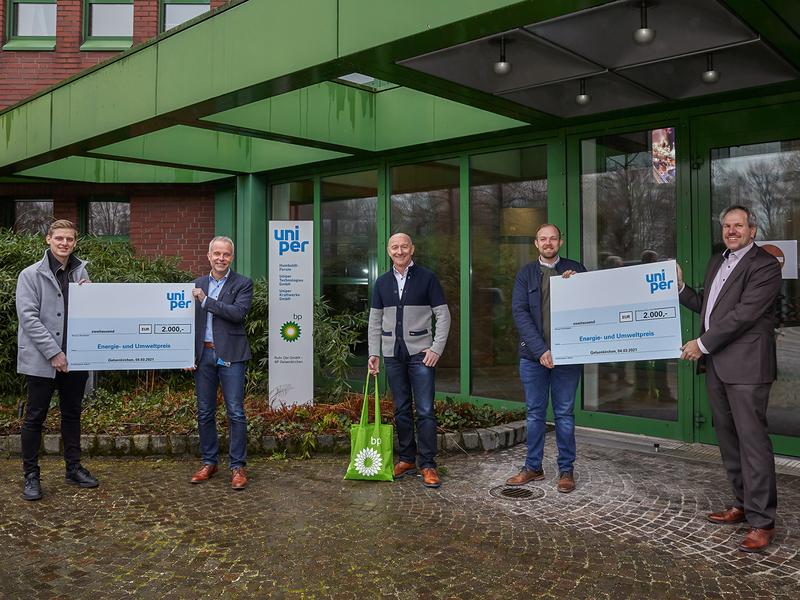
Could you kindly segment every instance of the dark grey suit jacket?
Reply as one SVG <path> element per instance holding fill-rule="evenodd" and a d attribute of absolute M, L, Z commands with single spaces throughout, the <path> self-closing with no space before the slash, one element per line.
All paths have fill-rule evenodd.
<path fill-rule="evenodd" d="M 207 297 L 204 308 L 199 302 L 195 302 L 195 362 L 199 361 L 203 348 L 208 312 L 213 315 L 212 326 L 215 349 L 218 358 L 227 362 L 239 362 L 248 360 L 252 357 L 244 325 L 245 318 L 252 304 L 253 288 L 252 280 L 231 270 L 217 300 Z M 202 289 L 207 296 L 209 287 L 209 276 L 205 275 L 195 280 L 194 285 Z"/>
<path fill-rule="evenodd" d="M 730 384 L 754 384 L 771 383 L 777 375 L 776 358 L 775 327 L 777 323 L 776 302 L 782 283 L 780 263 L 771 255 L 755 244 L 741 260 L 720 291 L 711 314 L 708 332 L 703 325 L 700 340 L 712 357 L 714 368 L 721 381 Z M 715 276 L 723 261 L 722 254 L 716 254 L 709 260 L 704 283 L 704 292 L 698 292 L 686 286 L 679 296 L 680 303 L 700 315 L 704 325 L 707 306 L 706 292 L 710 291 Z"/>

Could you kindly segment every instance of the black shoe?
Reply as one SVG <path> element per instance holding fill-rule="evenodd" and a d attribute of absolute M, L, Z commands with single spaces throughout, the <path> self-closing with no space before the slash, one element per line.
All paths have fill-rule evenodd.
<path fill-rule="evenodd" d="M 37 471 L 25 475 L 23 493 L 22 495 L 25 500 L 32 501 L 40 500 L 42 497 L 42 493 L 40 481 L 39 472 Z"/>
<path fill-rule="evenodd" d="M 78 485 L 83 488 L 93 488 L 98 487 L 99 484 L 98 480 L 93 477 L 87 469 L 80 465 L 75 466 L 77 467 L 68 468 L 66 472 L 65 479 L 67 483 Z"/>

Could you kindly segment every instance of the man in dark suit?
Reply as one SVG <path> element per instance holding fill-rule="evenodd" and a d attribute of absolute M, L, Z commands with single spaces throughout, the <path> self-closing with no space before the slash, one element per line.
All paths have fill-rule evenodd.
<path fill-rule="evenodd" d="M 681 358 L 700 361 L 699 370 L 705 370 L 708 395 L 723 463 L 734 492 L 734 503 L 729 508 L 707 515 L 710 521 L 720 524 L 749 523 L 750 529 L 738 549 L 745 552 L 761 551 L 769 545 L 775 534 L 774 524 L 777 502 L 777 494 L 773 451 L 767 430 L 766 412 L 771 385 L 776 377 L 775 302 L 781 287 L 781 265 L 775 258 L 755 244 L 756 220 L 748 208 L 736 205 L 725 209 L 720 216 L 723 241 L 728 250 L 711 258 L 706 272 L 703 292 L 698 292 L 684 285 L 680 267 L 678 273 L 681 304 L 701 315 L 701 336 L 683 345 Z"/>
<path fill-rule="evenodd" d="M 244 409 L 244 393 L 246 362 L 252 357 L 243 322 L 252 304 L 253 286 L 251 279 L 231 271 L 230 265 L 234 257 L 234 243 L 228 237 L 215 237 L 209 244 L 208 258 L 211 266 L 211 274 L 196 279 L 193 294 L 195 301 L 195 374 L 198 421 L 202 467 L 192 476 L 191 483 L 205 482 L 218 471 L 219 449 L 216 424 L 217 390 L 221 384 L 229 425 L 229 467 L 232 473 L 231 487 L 235 490 L 242 490 L 247 486 L 246 463 L 247 441 L 247 425 Z"/>

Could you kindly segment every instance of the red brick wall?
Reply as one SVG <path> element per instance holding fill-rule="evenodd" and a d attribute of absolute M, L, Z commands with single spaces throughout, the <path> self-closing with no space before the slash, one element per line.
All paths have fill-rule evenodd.
<path fill-rule="evenodd" d="M 59 197 L 53 200 L 53 220 L 66 219 L 76 224 L 79 224 L 78 197 Z"/>
<path fill-rule="evenodd" d="M 79 51 L 82 42 L 82 22 L 83 0 L 57 0 L 56 47 L 54 51 L 0 51 L 0 110 L 63 80 L 118 53 L 112 52 Z M 137 44 L 154 37 L 158 30 L 158 0 L 134 0 L 134 20 L 133 43 Z M 0 0 L 0 45 L 7 42 L 5 29 L 7 0 Z M 226 4 L 228 0 L 211 0 L 212 9 Z"/>
<path fill-rule="evenodd" d="M 207 256 L 208 243 L 214 235 L 214 196 L 150 197 L 138 196 L 130 198 L 131 225 L 130 241 L 138 254 L 151 257 L 164 256 L 181 256 L 180 267 L 193 272 L 198 276 L 209 271 Z"/>

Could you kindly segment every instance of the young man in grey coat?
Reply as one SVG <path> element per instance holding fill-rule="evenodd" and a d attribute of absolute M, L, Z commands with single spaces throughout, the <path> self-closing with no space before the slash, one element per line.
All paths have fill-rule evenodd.
<path fill-rule="evenodd" d="M 16 290 L 16 305 L 18 320 L 18 373 L 26 375 L 27 389 L 27 401 L 21 436 L 24 476 L 23 499 L 33 501 L 42 497 L 38 459 L 42 430 L 53 393 L 57 389 L 59 393 L 62 437 L 66 464 L 66 482 L 86 488 L 98 487 L 98 481 L 80 464 L 80 425 L 81 405 L 88 376 L 88 372 L 70 372 L 66 359 L 69 282 L 81 283 L 90 281 L 85 263 L 74 255 L 78 232 L 76 226 L 68 220 L 56 220 L 49 228 L 46 238 L 48 246 L 43 259 L 25 268 L 19 275 Z"/>

